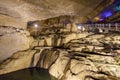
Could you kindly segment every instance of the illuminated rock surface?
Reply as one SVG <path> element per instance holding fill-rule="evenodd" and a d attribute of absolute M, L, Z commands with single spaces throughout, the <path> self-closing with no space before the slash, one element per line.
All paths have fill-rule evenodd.
<path fill-rule="evenodd" d="M 4 74 L 10 72 L 26 68 L 33 67 L 38 67 L 48 69 L 50 74 L 56 78 L 62 80 L 75 80 L 94 79 L 108 80 L 107 79 L 113 80 L 113 79 L 117 80 L 120 76 L 120 59 L 119 55 L 120 45 L 120 34 L 114 33 L 101 34 L 81 33 L 75 33 L 63 32 L 65 33 L 60 33 L 45 35 L 38 36 L 38 37 L 33 39 L 31 42 L 31 44 L 29 43 L 30 48 L 27 47 L 28 49 L 24 51 L 20 51 L 15 53 L 10 57 L 4 61 L 0 64 L 0 74 Z M 72 38 L 68 36 L 74 36 L 76 37 Z M 47 34 L 51 32 L 45 32 Z M 63 38 L 59 36 L 64 36 Z M 28 42 L 30 40 L 29 38 Z"/>
<path fill-rule="evenodd" d="M 25 50 L 30 48 L 30 45 L 32 41 L 32 36 L 31 38 L 29 32 L 24 30 L 20 30 L 16 28 L 12 27 L 8 27 L 2 26 L 0 28 L 0 62 L 4 60 L 9 57 L 16 52 Z"/>
<path fill-rule="evenodd" d="M 7 74 L 7 73 L 23 69 L 32 67 L 43 68 L 48 69 L 49 73 L 54 77 L 60 80 L 96 80 L 94 79 L 101 80 L 118 80 L 120 77 L 120 34 L 118 33 L 107 33 L 97 34 L 85 32 L 79 33 L 75 24 L 75 22 L 84 22 L 89 19 L 91 19 L 100 12 L 106 7 L 114 1 L 112 0 L 57 0 L 5 0 L 1 0 L 0 3 L 0 75 Z M 67 15 L 68 20 L 63 18 L 63 22 L 56 21 L 54 25 L 51 25 L 52 21 L 53 20 L 49 21 L 49 17 L 51 19 L 56 17 L 63 16 L 63 15 Z M 40 25 L 27 26 L 27 22 L 31 21 L 35 21 L 36 20 L 43 20 L 43 25 L 41 21 Z M 58 23 L 63 23 L 64 21 L 68 22 L 63 24 L 62 25 Z M 44 19 L 48 19 L 45 21 L 44 23 Z M 101 3 L 103 3 L 104 2 L 103 6 Z M 75 15 L 74 17 L 72 16 Z M 53 22 L 54 24 L 54 19 Z"/>
<path fill-rule="evenodd" d="M 13 26 L 19 28 L 26 28 L 26 22 L 31 21 L 38 20 L 42 20 L 58 16 L 65 15 L 76 15 L 80 16 L 80 19 L 81 22 L 86 20 L 86 18 L 84 16 L 87 16 L 91 18 L 92 17 L 97 14 L 106 7 L 114 1 L 112 0 L 105 0 L 104 3 L 106 4 L 99 5 L 99 4 L 104 1 L 102 0 L 90 0 L 92 1 L 86 0 L 34 0 L 36 1 L 30 0 L 1 0 L 0 3 L 0 25 L 9 26 Z M 81 18 L 82 15 L 83 17 Z"/>

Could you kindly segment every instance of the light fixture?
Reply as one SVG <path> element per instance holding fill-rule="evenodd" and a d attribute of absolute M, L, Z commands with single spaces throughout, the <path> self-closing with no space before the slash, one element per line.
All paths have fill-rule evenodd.
<path fill-rule="evenodd" d="M 99 21 L 100 18 L 99 17 L 95 17 L 94 19 L 95 21 Z"/>
<path fill-rule="evenodd" d="M 79 29 L 81 29 L 81 26 L 79 25 L 76 27 Z"/>
<path fill-rule="evenodd" d="M 33 27 L 38 28 L 38 25 L 36 24 L 33 25 L 35 26 Z"/>
<path fill-rule="evenodd" d="M 103 14 L 104 17 L 106 18 L 112 16 L 112 12 L 109 11 L 105 11 Z"/>

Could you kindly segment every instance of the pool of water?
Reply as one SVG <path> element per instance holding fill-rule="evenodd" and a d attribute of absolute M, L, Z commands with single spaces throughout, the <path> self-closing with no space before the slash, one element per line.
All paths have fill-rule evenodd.
<path fill-rule="evenodd" d="M 13 72 L 7 74 L 1 75 L 0 76 L 0 80 L 53 80 L 53 76 L 52 78 L 48 72 L 49 71 L 44 69 L 38 68 L 27 68 L 29 69 L 25 69 Z"/>

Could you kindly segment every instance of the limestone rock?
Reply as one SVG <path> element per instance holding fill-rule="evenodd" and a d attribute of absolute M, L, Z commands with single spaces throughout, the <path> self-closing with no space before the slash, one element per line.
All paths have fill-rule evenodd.
<path fill-rule="evenodd" d="M 71 60 L 71 66 L 70 66 L 70 69 L 72 74 L 79 74 L 80 72 L 82 72 L 82 71 L 87 71 L 87 70 L 97 71 L 96 67 L 89 63 L 87 60 L 86 61 L 82 62 L 78 60 Z M 84 58 L 83 59 L 84 60 Z M 82 60 L 82 59 L 81 60 Z M 87 61 L 87 62 L 86 62 Z M 88 62 L 88 63 L 87 63 Z M 86 64 L 87 64 L 87 65 Z M 89 64 L 89 65 L 88 65 Z"/>
<path fill-rule="evenodd" d="M 32 50 L 28 50 L 23 52 L 18 52 L 14 53 L 11 57 L 7 59 L 3 62 L 0 64 L 0 74 L 3 74 L 11 72 L 22 69 L 27 68 L 29 68 L 31 66 L 31 62 L 33 55 L 36 51 L 34 50 L 30 51 Z"/>
<path fill-rule="evenodd" d="M 59 51 L 55 51 L 47 49 L 44 49 L 40 54 L 39 60 L 38 61 L 36 65 L 34 66 L 47 69 L 50 67 L 51 67 L 51 66 L 57 59 L 59 55 Z"/>
<path fill-rule="evenodd" d="M 28 48 L 21 48 L 24 49 L 29 49 L 27 50 L 23 50 L 19 52 L 17 52 L 10 57 L 4 61 L 0 64 L 0 74 L 3 74 L 17 70 L 30 67 L 38 67 L 48 69 L 50 74 L 56 78 L 60 80 L 92 80 L 96 79 L 101 80 L 110 80 L 114 79 L 116 80 L 120 77 L 119 73 L 120 69 L 120 61 L 119 48 L 120 50 L 119 41 L 120 43 L 118 34 L 107 34 L 109 33 L 103 34 L 83 33 L 79 33 L 75 32 L 71 33 L 69 32 L 55 33 L 53 30 L 53 33 L 49 32 L 45 32 L 45 34 L 42 34 L 31 40 L 33 40 L 31 45 L 29 44 L 30 47 Z M 17 33 L 16 30 L 11 29 L 2 31 L 2 29 L 1 34 L 6 34 L 0 37 L 3 37 L 11 33 L 15 35 L 16 34 L 24 34 L 25 37 L 29 38 L 29 33 L 26 33 L 26 36 L 24 33 L 24 30 L 20 31 L 18 29 Z M 14 36 L 17 37 L 19 36 Z"/>
<path fill-rule="evenodd" d="M 15 28 L 9 27 L 0 27 L 0 36 L 1 34 L 0 39 L 0 46 L 1 44 L 0 49 L 0 62 L 11 56 L 12 54 L 18 51 L 26 50 L 26 49 L 30 48 L 30 46 L 33 40 L 32 37 L 29 36 L 29 32 L 28 32 L 24 30 L 20 30 Z"/>
<path fill-rule="evenodd" d="M 65 57 L 65 54 L 60 54 L 60 55 L 56 62 L 50 67 L 49 72 L 50 74 L 58 79 L 61 79 L 64 74 L 64 69 L 65 71 L 66 66 L 68 63 L 70 59 L 71 58 Z"/>
<path fill-rule="evenodd" d="M 64 43 L 68 43 L 70 41 L 74 39 L 78 39 L 83 38 L 91 34 L 87 33 L 81 33 L 83 34 L 77 33 L 70 33 L 70 34 L 63 36 L 65 37 L 64 42 Z"/>
<path fill-rule="evenodd" d="M 71 26 L 72 26 L 71 31 L 73 32 L 77 32 L 78 31 L 77 27 L 75 23 L 72 23 Z"/>

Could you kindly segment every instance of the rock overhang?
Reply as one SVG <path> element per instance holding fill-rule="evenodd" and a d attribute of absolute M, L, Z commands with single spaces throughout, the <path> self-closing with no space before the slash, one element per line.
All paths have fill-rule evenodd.
<path fill-rule="evenodd" d="M 113 2 L 113 0 L 105 0 L 107 1 L 101 0 L 90 0 L 92 1 L 86 0 L 43 0 L 45 1 L 39 0 L 34 0 L 36 1 L 30 0 L 1 0 L 0 3 L 0 17 L 2 20 L 0 22 L 1 25 L 5 25 L 9 26 L 20 27 L 25 29 L 28 21 L 42 20 L 46 19 L 63 15 L 70 15 L 80 17 L 81 20 L 79 21 L 85 21 L 87 16 L 90 18 L 94 16 L 98 13 L 99 13 L 99 11 L 98 9 L 102 10 L 103 9 L 107 6 Z M 109 2 L 105 5 L 103 6 L 99 5 L 104 2 Z"/>

